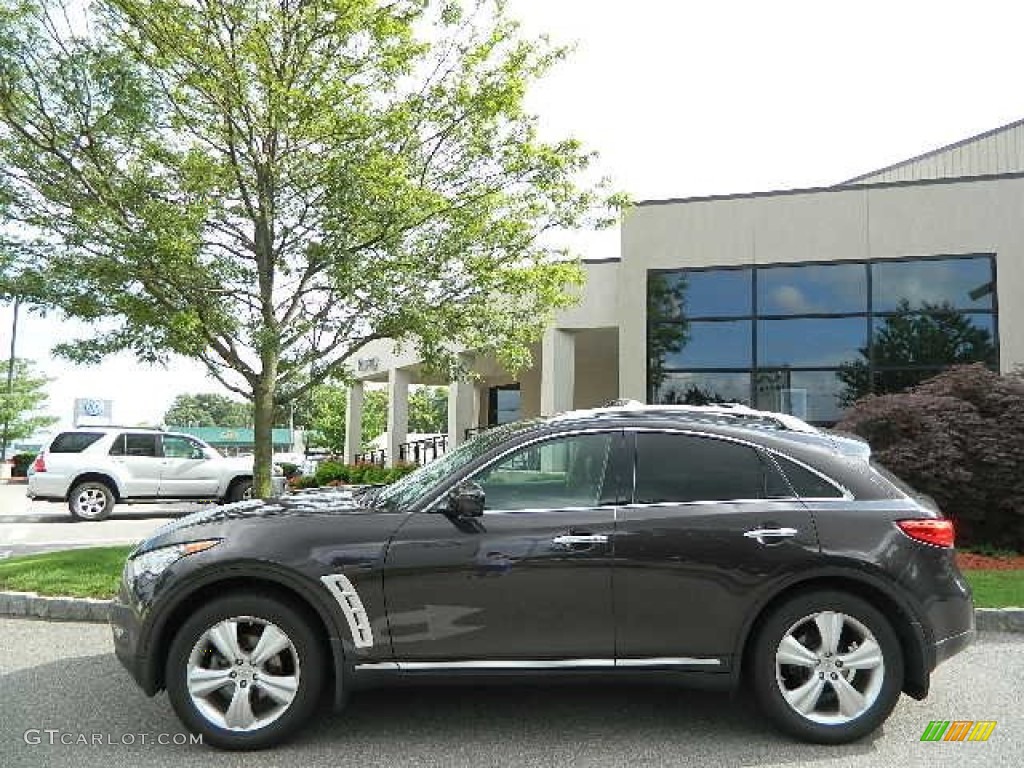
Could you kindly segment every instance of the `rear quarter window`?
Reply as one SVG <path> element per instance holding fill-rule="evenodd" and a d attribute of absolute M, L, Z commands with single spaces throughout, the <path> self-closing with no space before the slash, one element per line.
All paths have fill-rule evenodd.
<path fill-rule="evenodd" d="M 774 458 L 785 475 L 797 496 L 801 498 L 843 498 L 843 493 L 837 486 L 803 466 L 783 456 L 775 454 Z"/>
<path fill-rule="evenodd" d="M 104 433 L 94 432 L 68 432 L 59 434 L 52 442 L 48 450 L 51 453 L 80 453 L 100 439 Z"/>

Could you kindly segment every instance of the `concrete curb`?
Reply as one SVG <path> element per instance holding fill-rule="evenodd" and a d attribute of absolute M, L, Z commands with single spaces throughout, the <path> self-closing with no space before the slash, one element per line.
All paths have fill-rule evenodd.
<path fill-rule="evenodd" d="M 41 596 L 35 593 L 23 592 L 0 592 L 0 616 L 27 618 L 38 618 L 51 620 L 105 623 L 109 620 L 111 601 L 102 599 Z"/>
<path fill-rule="evenodd" d="M 107 600 L 84 598 L 41 596 L 35 593 L 19 592 L 0 592 L 0 617 L 39 618 L 58 621 L 71 621 L 105 623 L 109 620 L 111 602 Z M 981 608 L 975 611 L 977 630 L 982 631 L 1024 633 L 1024 608 L 989 609 Z"/>

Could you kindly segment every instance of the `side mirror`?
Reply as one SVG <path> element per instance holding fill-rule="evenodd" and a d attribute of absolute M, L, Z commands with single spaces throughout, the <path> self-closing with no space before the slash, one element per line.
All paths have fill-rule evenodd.
<path fill-rule="evenodd" d="M 480 517 L 483 513 L 485 502 L 485 494 L 482 488 L 475 483 L 470 482 L 458 486 L 449 493 L 447 508 L 448 514 L 458 517 Z"/>

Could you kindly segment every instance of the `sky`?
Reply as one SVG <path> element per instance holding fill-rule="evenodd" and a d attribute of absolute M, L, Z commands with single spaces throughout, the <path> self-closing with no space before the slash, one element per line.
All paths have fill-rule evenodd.
<path fill-rule="evenodd" d="M 556 42 L 576 45 L 573 55 L 529 94 L 528 107 L 539 116 L 544 137 L 574 136 L 600 155 L 596 168 L 635 201 L 830 185 L 1024 117 L 1024 64 L 1019 37 L 1024 24 L 1024 3 L 975 0 L 970 3 L 900 1 L 678 0 L 508 0 L 508 8 L 530 34 L 548 33 Z M 146 367 L 123 355 L 96 366 L 76 366 L 49 357 L 54 343 L 88 333 L 88 327 L 23 313 L 16 354 L 34 360 L 51 378 L 49 412 L 70 424 L 74 397 L 113 399 L 116 423 L 158 423 L 176 394 L 221 389 L 196 363 L 177 359 L 167 369 Z M 572 246 L 586 259 L 618 256 L 618 231 L 572 236 Z M 11 309 L 0 309 L 0 348 L 6 356 L 10 339 Z"/>

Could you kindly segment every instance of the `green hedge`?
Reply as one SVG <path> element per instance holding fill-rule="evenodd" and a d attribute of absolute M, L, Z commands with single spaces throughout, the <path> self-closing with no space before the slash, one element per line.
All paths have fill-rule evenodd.
<path fill-rule="evenodd" d="M 17 477 L 25 477 L 29 466 L 33 463 L 35 457 L 35 453 L 20 453 L 14 455 L 11 460 L 12 464 L 12 476 Z"/>
<path fill-rule="evenodd" d="M 314 475 L 297 477 L 292 480 L 292 487 L 299 489 L 338 485 L 387 484 L 394 482 L 418 468 L 415 464 L 400 464 L 390 468 L 368 463 L 345 464 L 341 462 L 328 460 L 320 463 Z"/>

